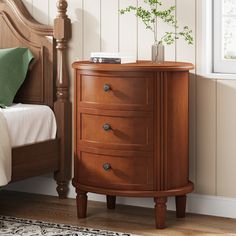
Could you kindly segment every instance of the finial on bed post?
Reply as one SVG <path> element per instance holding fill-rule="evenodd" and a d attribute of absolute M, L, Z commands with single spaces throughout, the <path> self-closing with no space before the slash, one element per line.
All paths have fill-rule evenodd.
<path fill-rule="evenodd" d="M 57 59 L 57 71 L 56 94 L 56 100 L 54 104 L 54 110 L 57 118 L 57 122 L 58 130 L 57 135 L 60 141 L 60 156 L 59 171 L 55 173 L 55 179 L 58 185 L 57 190 L 60 198 L 66 198 L 68 191 L 68 184 L 71 177 L 71 166 L 72 164 L 71 159 L 72 155 L 71 150 L 71 123 L 72 125 L 71 116 L 72 111 L 69 93 L 69 88 L 70 82 L 68 70 L 67 51 L 67 43 L 71 36 L 71 22 L 67 15 L 67 10 L 68 4 L 66 0 L 58 0 L 57 4 L 58 14 L 54 22 L 54 38 L 56 39 Z"/>

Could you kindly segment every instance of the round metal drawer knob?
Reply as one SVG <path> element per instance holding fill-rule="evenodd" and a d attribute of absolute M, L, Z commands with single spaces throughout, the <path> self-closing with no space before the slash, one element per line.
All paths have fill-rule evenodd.
<path fill-rule="evenodd" d="M 111 169 L 111 165 L 109 163 L 105 163 L 104 165 L 103 163 L 103 168 L 106 172 L 107 171 Z"/>
<path fill-rule="evenodd" d="M 103 90 L 106 92 L 110 91 L 111 90 L 111 86 L 108 84 L 104 84 Z"/>
<path fill-rule="evenodd" d="M 103 125 L 103 127 L 104 131 L 108 131 L 111 130 L 111 126 L 110 125 L 106 123 L 106 124 Z"/>

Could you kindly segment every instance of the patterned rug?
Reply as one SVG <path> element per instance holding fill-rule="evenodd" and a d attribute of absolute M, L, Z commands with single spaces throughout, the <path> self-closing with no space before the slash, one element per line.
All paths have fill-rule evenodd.
<path fill-rule="evenodd" d="M 127 233 L 125 233 L 108 231 L 104 230 L 95 229 L 68 225 L 63 224 L 49 223 L 41 221 L 33 220 L 22 219 L 13 217 L 4 216 L 0 216 L 0 235 L 3 236 L 13 236 L 11 235 L 18 236 L 135 236 Z"/>

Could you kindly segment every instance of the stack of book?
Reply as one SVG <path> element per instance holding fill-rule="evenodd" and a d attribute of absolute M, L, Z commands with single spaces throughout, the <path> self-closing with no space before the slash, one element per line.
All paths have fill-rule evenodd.
<path fill-rule="evenodd" d="M 136 58 L 135 57 L 122 55 L 121 53 L 112 53 L 96 52 L 92 52 L 90 57 L 90 61 L 94 63 L 99 63 L 116 64 L 134 63 L 136 62 Z"/>

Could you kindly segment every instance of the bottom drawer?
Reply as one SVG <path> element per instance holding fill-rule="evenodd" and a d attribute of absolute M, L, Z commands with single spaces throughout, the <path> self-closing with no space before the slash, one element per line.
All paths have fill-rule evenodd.
<path fill-rule="evenodd" d="M 117 189 L 142 190 L 153 190 L 153 159 L 149 157 L 124 157 L 103 155 L 81 152 L 78 158 L 77 175 L 77 181 L 82 184 L 104 188 Z"/>

